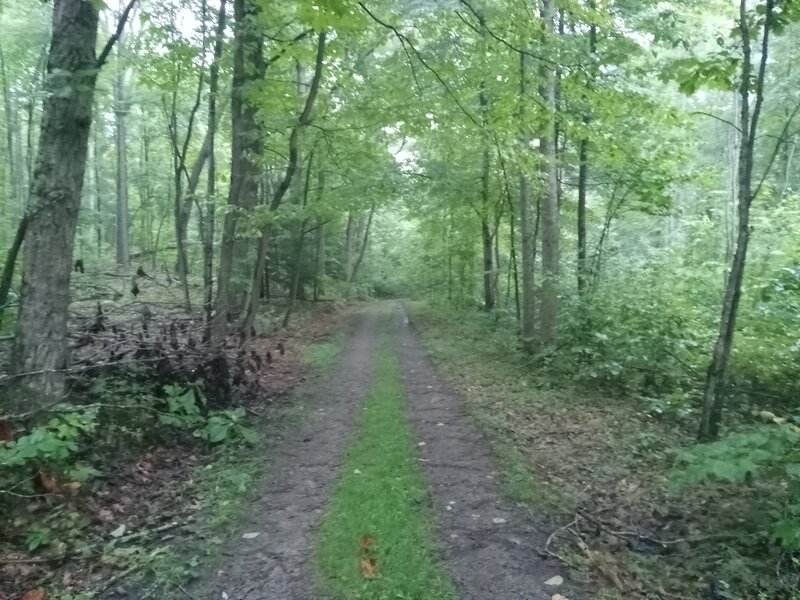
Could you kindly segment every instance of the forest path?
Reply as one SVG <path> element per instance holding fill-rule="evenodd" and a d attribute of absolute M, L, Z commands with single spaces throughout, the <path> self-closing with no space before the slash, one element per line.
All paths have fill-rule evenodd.
<path fill-rule="evenodd" d="M 566 580 L 568 575 L 557 561 L 540 556 L 548 533 L 521 507 L 504 498 L 488 442 L 468 417 L 460 397 L 453 393 L 439 376 L 402 308 L 382 302 L 359 313 L 338 365 L 319 388 L 320 399 L 306 421 L 275 446 L 269 457 L 271 465 L 260 495 L 250 505 L 224 560 L 190 591 L 196 600 L 322 600 L 314 556 L 319 528 L 325 518 L 348 455 L 348 444 L 359 434 L 359 414 L 374 382 L 373 358 L 386 350 L 396 355 L 399 379 L 404 389 L 412 444 L 407 458 L 418 466 L 431 503 L 433 545 L 442 562 L 442 573 L 454 583 L 458 600 L 550 600 L 559 593 L 572 600 L 578 599 L 568 583 L 553 586 L 544 584 L 559 574 Z M 370 503 L 351 507 L 356 515 Z M 353 538 L 353 562 L 357 564 Z M 358 519 L 370 520 L 366 513 Z M 413 600 L 431 600 L 414 596 Z M 413 578 L 420 574 L 404 573 Z"/>
<path fill-rule="evenodd" d="M 268 458 L 270 465 L 260 494 L 248 507 L 235 540 L 216 570 L 193 587 L 192 596 L 200 600 L 308 600 L 314 597 L 314 577 L 311 571 L 315 532 L 323 516 L 348 443 L 355 426 L 355 414 L 370 386 L 370 363 L 376 336 L 378 309 L 371 308 L 355 315 L 350 338 L 343 349 L 338 365 L 328 376 L 326 385 L 319 387 L 319 400 L 302 425 L 289 433 L 286 439 L 275 445 Z"/>
<path fill-rule="evenodd" d="M 580 597 L 569 585 L 566 571 L 559 562 L 540 556 L 549 532 L 541 528 L 547 524 L 535 522 L 524 507 L 517 506 L 504 496 L 488 442 L 466 414 L 462 399 L 453 393 L 440 377 L 403 311 L 397 311 L 395 321 L 395 346 L 406 391 L 412 430 L 417 439 L 421 464 L 432 495 L 436 531 L 446 567 L 455 582 L 459 600 L 549 600 L 559 593 L 572 600 Z M 555 587 L 544 583 L 560 575 L 567 583 Z"/>

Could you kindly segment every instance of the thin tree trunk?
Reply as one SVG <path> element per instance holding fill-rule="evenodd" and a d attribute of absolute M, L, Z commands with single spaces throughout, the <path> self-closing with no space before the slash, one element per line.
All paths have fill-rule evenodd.
<path fill-rule="evenodd" d="M 214 54 L 209 77 L 208 128 L 207 136 L 208 149 L 207 191 L 203 245 L 203 260 L 204 266 L 203 273 L 205 320 L 205 327 L 204 337 L 207 342 L 211 336 L 211 327 L 214 307 L 213 290 L 213 264 L 216 211 L 216 165 L 215 146 L 217 126 L 217 98 L 219 87 L 219 78 L 220 64 L 223 53 L 226 22 L 226 0 L 220 0 L 217 26 L 215 34 Z"/>
<path fill-rule="evenodd" d="M 540 340 L 544 346 L 554 344 L 557 338 L 559 302 L 558 292 L 560 228 L 559 223 L 558 188 L 556 146 L 556 120 L 555 107 L 556 79 L 554 69 L 549 63 L 542 62 L 540 70 L 540 95 L 546 111 L 546 116 L 540 136 L 540 149 L 543 160 L 542 180 L 545 193 L 542 214 L 542 265 L 543 269 Z M 543 24 L 543 32 L 542 39 L 545 44 L 554 30 L 554 15 L 553 0 L 543 0 L 541 13 Z"/>
<path fill-rule="evenodd" d="M 318 37 L 314 71 L 304 105 L 297 122 L 292 129 L 289 139 L 289 161 L 283 178 L 274 191 L 269 207 L 270 213 L 277 211 L 298 170 L 300 138 L 301 133 L 311 121 L 311 116 L 319 90 L 323 71 L 327 36 L 327 32 L 321 32 Z M 248 322 L 252 323 L 261 289 L 261 274 L 264 269 L 265 256 L 261 263 L 257 261 L 248 294 L 248 300 L 241 330 L 244 335 L 248 334 L 250 329 L 245 326 Z"/>
<path fill-rule="evenodd" d="M 101 258 L 103 247 L 103 227 L 104 221 L 101 185 L 101 181 L 100 160 L 98 150 L 98 136 L 97 127 L 94 127 L 92 134 L 92 153 L 94 158 L 93 165 L 93 176 L 95 188 L 94 192 L 95 198 L 95 206 L 94 206 L 96 221 L 95 230 L 97 249 L 97 257 Z"/>
<path fill-rule="evenodd" d="M 0 274 L 0 325 L 2 322 L 3 314 L 7 304 L 9 294 L 13 280 L 16 262 L 24 239 L 28 223 L 28 215 L 23 215 L 18 225 L 15 236 L 11 246 L 8 251 L 4 264 L 2 274 Z"/>
<path fill-rule="evenodd" d="M 18 141 L 21 135 L 18 125 L 18 120 L 7 75 L 5 57 L 0 44 L 0 82 L 2 86 L 7 148 L 8 156 L 7 160 L 9 181 L 12 192 L 11 197 L 13 203 L 15 219 L 21 219 L 25 210 L 25 200 L 24 181 L 21 168 L 21 156 L 18 152 Z"/>
<path fill-rule="evenodd" d="M 116 261 L 118 266 L 128 266 L 130 261 L 129 226 L 129 211 L 127 159 L 127 125 L 126 120 L 130 107 L 128 97 L 126 69 L 122 68 L 120 53 L 123 45 L 119 44 L 117 51 L 117 76 L 114 88 L 115 96 L 116 144 L 116 155 L 117 159 L 116 174 Z"/>
<path fill-rule="evenodd" d="M 352 280 L 353 262 L 353 257 L 355 252 L 354 245 L 355 239 L 356 239 L 354 230 L 355 222 L 354 216 L 352 211 L 349 211 L 345 231 L 345 240 L 344 249 L 345 255 L 343 263 L 344 267 L 344 276 L 346 284 L 350 284 Z"/>
<path fill-rule="evenodd" d="M 701 441 L 710 441 L 718 437 L 721 424 L 729 373 L 730 359 L 750 237 L 750 210 L 754 195 L 752 184 L 755 144 L 764 96 L 763 91 L 767 66 L 770 35 L 774 13 L 775 0 L 767 0 L 761 48 L 761 57 L 755 81 L 755 103 L 751 111 L 750 100 L 753 73 L 750 23 L 748 19 L 746 0 L 741 0 L 739 25 L 743 50 L 740 93 L 741 100 L 740 113 L 740 127 L 742 138 L 739 156 L 738 215 L 739 219 L 737 241 L 724 296 L 718 335 L 707 374 L 701 422 L 698 436 Z"/>
<path fill-rule="evenodd" d="M 314 301 L 318 301 L 324 295 L 323 282 L 325 275 L 326 264 L 325 231 L 325 223 L 321 217 L 318 217 L 316 228 L 316 245 L 315 268 L 315 274 L 313 296 Z M 322 200 L 324 193 L 325 177 L 325 173 L 322 168 L 318 168 L 317 183 L 318 188 L 317 193 L 318 203 Z"/>
<path fill-rule="evenodd" d="M 536 345 L 536 305 L 534 276 L 536 247 L 536 239 L 531 211 L 531 203 L 528 176 L 522 171 L 519 176 L 519 211 L 521 246 L 521 261 L 522 279 L 520 308 L 521 318 L 521 345 L 526 352 L 532 352 Z M 520 55 L 520 97 L 524 97 L 526 92 L 526 56 Z M 528 134 L 524 131 L 521 139 L 523 150 L 527 148 L 527 142 Z"/>
<path fill-rule="evenodd" d="M 374 215 L 376 208 L 375 203 L 373 202 L 370 209 L 359 251 L 352 269 L 351 280 L 355 280 L 357 276 L 360 267 L 363 261 L 369 241 L 369 237 Z"/>

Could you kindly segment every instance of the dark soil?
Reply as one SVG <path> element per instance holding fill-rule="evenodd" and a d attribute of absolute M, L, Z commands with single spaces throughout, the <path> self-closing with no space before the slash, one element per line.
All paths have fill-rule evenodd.
<path fill-rule="evenodd" d="M 558 560 L 542 557 L 541 551 L 552 528 L 532 520 L 525 509 L 514 505 L 503 497 L 488 443 L 467 417 L 462 401 L 443 383 L 404 313 L 398 313 L 396 320 L 396 346 L 408 398 L 412 427 L 420 443 L 419 449 L 423 468 L 431 487 L 438 531 L 445 563 L 454 578 L 461 600 L 530 600 L 549 599 L 557 593 L 574 600 L 579 597 L 567 579 L 567 573 Z M 566 582 L 560 586 L 551 586 L 544 583 L 559 574 Z"/>
<path fill-rule="evenodd" d="M 355 316 L 352 335 L 343 352 L 338 366 L 328 377 L 327 385 L 321 386 L 318 402 L 304 423 L 273 449 L 270 455 L 271 467 L 260 494 L 248 508 L 240 528 L 233 536 L 224 560 L 213 574 L 193 586 L 190 594 L 197 599 L 262 600 L 307 600 L 314 597 L 313 554 L 314 533 L 321 521 L 347 445 L 354 428 L 355 412 L 369 389 L 370 361 L 375 338 L 377 311 L 368 310 Z"/>

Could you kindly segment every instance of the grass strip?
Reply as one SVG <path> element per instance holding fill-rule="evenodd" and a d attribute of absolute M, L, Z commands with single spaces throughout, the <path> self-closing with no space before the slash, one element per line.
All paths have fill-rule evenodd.
<path fill-rule="evenodd" d="M 341 478 L 335 488 L 329 511 L 322 525 L 317 542 L 316 560 L 326 591 L 348 600 L 450 600 L 455 598 L 454 586 L 438 563 L 432 539 L 426 489 L 418 467 L 416 451 L 406 415 L 405 395 L 394 354 L 384 348 L 376 356 L 373 372 L 373 386 L 364 406 L 356 439 L 349 449 Z"/>

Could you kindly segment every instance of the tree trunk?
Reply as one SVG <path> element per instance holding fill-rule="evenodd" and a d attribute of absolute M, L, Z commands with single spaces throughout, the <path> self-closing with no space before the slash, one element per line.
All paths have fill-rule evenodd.
<path fill-rule="evenodd" d="M 246 98 L 248 88 L 263 77 L 265 67 L 263 53 L 263 36 L 258 22 L 260 10 L 259 5 L 255 0 L 234 0 L 234 37 L 233 82 L 231 98 L 231 168 L 228 201 L 229 209 L 225 215 L 220 250 L 215 307 L 211 339 L 213 344 L 219 345 L 226 335 L 229 310 L 231 306 L 231 279 L 233 270 L 236 229 L 240 208 L 251 203 L 258 195 L 260 161 L 263 145 L 255 108 Z"/>
<path fill-rule="evenodd" d="M 543 189 L 545 193 L 542 214 L 542 265 L 543 269 L 540 340 L 545 346 L 554 344 L 557 336 L 559 303 L 558 288 L 559 264 L 559 244 L 560 240 L 556 143 L 555 135 L 556 131 L 556 79 L 553 66 L 543 61 L 540 70 L 540 95 L 546 111 L 546 116 L 540 136 L 540 149 L 543 163 L 542 172 Z M 554 28 L 553 0 L 543 0 L 541 14 L 544 28 L 542 38 L 545 45 Z"/>
<path fill-rule="evenodd" d="M 527 352 L 532 352 L 536 345 L 536 304 L 534 276 L 535 272 L 536 250 L 536 239 L 531 211 L 531 203 L 528 176 L 522 171 L 519 176 L 519 211 L 521 246 L 521 261 L 522 279 L 520 308 L 521 320 L 521 327 L 520 331 L 522 348 Z M 524 98 L 526 91 L 526 56 L 520 55 L 520 95 Z M 522 132 L 521 141 L 523 151 L 527 150 L 528 132 Z"/>
<path fill-rule="evenodd" d="M 761 58 L 755 82 L 755 104 L 751 113 L 750 104 L 753 72 L 750 24 L 748 18 L 746 0 L 741 0 L 739 25 L 743 50 L 740 92 L 740 127 L 742 138 L 739 155 L 738 200 L 738 230 L 736 246 L 725 290 L 718 335 L 707 374 L 699 436 L 700 441 L 710 441 L 718 437 L 721 424 L 729 373 L 730 357 L 733 342 L 750 237 L 749 217 L 751 205 L 754 199 L 752 184 L 755 144 L 764 96 L 763 92 L 775 0 L 767 0 L 761 49 Z"/>
<path fill-rule="evenodd" d="M 348 214 L 347 222 L 345 230 L 345 238 L 344 251 L 345 255 L 343 261 L 345 282 L 348 284 L 352 281 L 353 259 L 355 252 L 354 246 L 356 237 L 354 229 L 355 227 L 355 221 L 354 214 L 351 210 Z"/>
<path fill-rule="evenodd" d="M 61 395 L 64 387 L 65 369 L 68 363 L 67 340 L 67 323 L 72 256 L 86 162 L 94 93 L 99 65 L 95 53 L 98 24 L 98 12 L 94 3 L 81 0 L 54 0 L 52 37 L 47 68 L 47 94 L 44 101 L 39 147 L 32 185 L 26 246 L 24 252 L 20 306 L 13 357 L 13 371 L 20 376 L 18 383 L 31 392 L 27 399 L 35 404 Z"/>
<path fill-rule="evenodd" d="M 370 209 L 367 220 L 357 257 L 353 266 L 351 276 L 351 280 L 355 280 L 357 276 L 360 267 L 363 261 L 369 241 L 369 237 L 376 207 L 374 201 Z"/>
<path fill-rule="evenodd" d="M 483 257 L 484 310 L 490 311 L 495 308 L 494 246 L 494 241 L 490 221 L 490 192 L 489 188 L 490 168 L 489 147 L 485 146 L 483 153 L 483 157 L 481 181 L 481 230 Z"/>
<path fill-rule="evenodd" d="M 7 148 L 8 155 L 7 159 L 9 180 L 12 192 L 11 197 L 14 209 L 13 213 L 15 220 L 23 217 L 25 209 L 26 193 L 24 187 L 25 178 L 23 176 L 21 148 L 19 144 L 21 133 L 18 126 L 18 118 L 7 75 L 5 57 L 0 45 L 0 82 L 2 86 Z"/>
<path fill-rule="evenodd" d="M 325 223 L 322 217 L 317 217 L 316 228 L 316 242 L 315 271 L 313 295 L 314 301 L 318 301 L 324 295 L 323 282 L 325 276 L 326 264 L 325 231 Z M 324 193 L 324 170 L 319 169 L 317 182 L 318 186 L 318 198 L 321 199 Z"/>
<path fill-rule="evenodd" d="M 318 35 L 314 72 L 302 110 L 295 125 L 292 129 L 289 139 L 289 160 L 283 177 L 275 189 L 269 205 L 269 210 L 274 213 L 279 208 L 297 173 L 300 153 L 300 135 L 310 122 L 313 109 L 319 90 L 323 72 L 327 35 L 326 31 Z M 261 288 L 261 275 L 263 271 L 266 258 L 266 246 L 263 260 L 255 265 L 255 271 L 252 276 L 244 322 L 252 322 Z M 242 332 L 246 336 L 250 330 L 243 327 Z M 309 164 L 313 155 L 313 150 L 309 158 Z M 268 235 L 266 228 L 263 235 Z"/>
<path fill-rule="evenodd" d="M 129 226 L 129 210 L 127 158 L 127 125 L 126 120 L 130 107 L 127 86 L 127 72 L 121 65 L 120 51 L 122 47 L 118 45 L 117 60 L 117 76 L 114 88 L 115 102 L 116 137 L 116 154 L 117 160 L 116 181 L 116 261 L 119 266 L 128 266 L 130 261 Z"/>
<path fill-rule="evenodd" d="M 23 215 L 18 225 L 14 240 L 7 254 L 0 279 L 0 325 L 2 321 L 3 314 L 7 304 L 9 294 L 13 280 L 14 273 L 18 255 L 23 243 L 28 223 L 28 215 Z"/>

